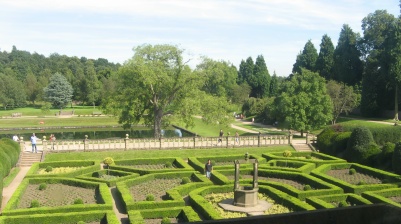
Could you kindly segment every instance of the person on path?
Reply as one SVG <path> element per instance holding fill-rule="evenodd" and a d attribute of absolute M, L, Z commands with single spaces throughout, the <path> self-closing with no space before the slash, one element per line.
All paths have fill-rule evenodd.
<path fill-rule="evenodd" d="M 13 140 L 17 142 L 19 141 L 19 139 L 17 135 L 16 134 L 13 136 Z"/>
<path fill-rule="evenodd" d="M 51 133 L 50 137 L 51 147 L 52 150 L 54 150 L 54 146 L 56 138 L 53 133 L 52 135 Z"/>
<path fill-rule="evenodd" d="M 33 133 L 30 139 L 31 140 L 32 148 L 32 153 L 35 152 L 37 153 L 37 146 L 36 146 L 38 138 L 35 136 L 35 133 Z"/>
<path fill-rule="evenodd" d="M 238 144 L 239 144 L 239 135 L 238 131 L 236 131 L 235 136 L 235 143 Z"/>
<path fill-rule="evenodd" d="M 219 135 L 218 143 L 221 143 L 222 142 L 223 134 L 224 134 L 222 129 L 221 128 Z"/>
<path fill-rule="evenodd" d="M 204 167 L 205 173 L 207 178 L 210 179 L 211 175 L 211 174 L 213 171 L 213 167 L 211 163 L 211 162 L 210 158 L 206 164 L 205 165 L 205 169 Z"/>

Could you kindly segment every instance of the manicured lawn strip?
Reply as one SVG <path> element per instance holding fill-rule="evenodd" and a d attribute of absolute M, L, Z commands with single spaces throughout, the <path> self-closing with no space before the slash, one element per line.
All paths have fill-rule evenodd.
<path fill-rule="evenodd" d="M 19 173 L 20 169 L 19 167 L 16 167 L 12 169 L 8 176 L 3 179 L 3 187 L 8 187 L 9 185 L 14 179 L 17 175 Z"/>
<path fill-rule="evenodd" d="M 117 117 L 73 117 L 69 118 L 47 117 L 43 118 L 27 117 L 23 117 L 19 118 L 12 118 L 0 119 L 0 128 L 13 128 L 34 127 L 38 128 L 55 127 L 79 127 L 108 126 L 122 126 L 118 122 Z M 39 122 L 45 122 L 42 124 Z"/>
<path fill-rule="evenodd" d="M 374 128 L 383 127 L 387 127 L 393 125 L 392 123 L 387 124 L 371 122 L 372 121 L 358 120 L 350 120 L 348 121 L 347 121 L 339 123 L 340 126 L 343 126 L 348 128 L 351 129 L 362 126 L 369 128 L 369 129 Z"/>
<path fill-rule="evenodd" d="M 182 128 L 186 129 L 200 136 L 207 136 L 209 137 L 214 136 L 218 137 L 220 129 L 222 129 L 224 133 L 224 136 L 227 136 L 227 133 L 230 132 L 230 136 L 234 136 L 236 131 L 238 131 L 239 135 L 246 135 L 247 132 L 242 131 L 229 127 L 207 124 L 203 122 L 200 118 L 194 118 L 194 122 L 195 126 L 191 127 L 185 128 L 185 124 L 181 123 L 177 123 L 178 126 Z"/>
<path fill-rule="evenodd" d="M 111 157 L 115 160 L 129 159 L 146 158 L 180 157 L 181 158 L 195 157 L 216 156 L 221 156 L 233 154 L 244 154 L 248 152 L 250 154 L 261 155 L 268 152 L 282 152 L 286 150 L 295 151 L 292 147 L 288 145 L 281 145 L 277 146 L 262 147 L 242 148 L 223 148 L 201 149 L 187 149 L 165 150 L 141 150 L 119 151 L 110 151 L 88 152 L 60 153 L 47 153 L 45 157 L 45 162 L 69 161 L 70 160 L 92 160 L 101 161 L 107 157 Z"/>
<path fill-rule="evenodd" d="M 41 105 L 37 105 L 37 107 L 30 107 L 20 108 L 9 110 L 0 110 L 0 117 L 9 117 L 14 113 L 22 113 L 22 116 L 53 116 L 57 113 L 58 114 L 60 110 L 61 109 L 52 109 L 51 108 L 49 112 L 44 112 L 40 109 Z M 99 107 L 93 108 L 93 106 L 74 106 L 74 108 L 68 107 L 69 108 L 65 108 L 61 111 L 70 111 L 74 110 L 74 114 L 77 115 L 92 115 L 93 112 L 100 112 L 100 111 Z"/>

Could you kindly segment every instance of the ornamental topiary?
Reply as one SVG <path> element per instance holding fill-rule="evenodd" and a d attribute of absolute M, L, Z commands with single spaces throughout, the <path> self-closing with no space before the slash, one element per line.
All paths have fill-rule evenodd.
<path fill-rule="evenodd" d="M 76 198 L 78 199 L 75 199 L 73 204 L 84 204 L 83 200 L 80 198 Z"/>
<path fill-rule="evenodd" d="M 186 184 L 191 182 L 191 180 L 187 177 L 183 177 L 181 183 L 182 184 Z"/>
<path fill-rule="evenodd" d="M 47 184 L 45 183 L 41 183 L 38 188 L 40 190 L 45 190 L 47 188 Z"/>
<path fill-rule="evenodd" d="M 332 138 L 336 136 L 337 134 L 333 128 L 331 127 L 329 127 L 325 129 L 317 136 L 317 146 L 320 152 L 327 153 L 329 152 L 332 144 Z"/>
<path fill-rule="evenodd" d="M 30 208 L 35 208 L 40 207 L 40 204 L 38 200 L 32 200 L 30 204 Z"/>
<path fill-rule="evenodd" d="M 147 195 L 145 200 L 148 201 L 155 201 L 155 198 L 153 194 L 149 194 Z"/>
<path fill-rule="evenodd" d="M 380 149 L 374 142 L 372 134 L 368 128 L 362 127 L 358 127 L 353 130 L 347 145 L 347 150 L 345 154 L 345 157 L 348 161 L 353 162 L 369 165 L 372 163 L 373 158 L 381 152 Z"/>
<path fill-rule="evenodd" d="M 53 167 L 51 166 L 47 166 L 45 170 L 47 172 L 51 172 L 53 169 Z"/>
<path fill-rule="evenodd" d="M 112 157 L 106 157 L 103 161 L 104 164 L 108 166 L 114 163 L 114 161 Z"/>
<path fill-rule="evenodd" d="M 168 217 L 164 217 L 161 222 L 161 224 L 170 224 L 171 222 L 171 221 Z"/>
<path fill-rule="evenodd" d="M 356 170 L 354 168 L 350 168 L 352 169 L 349 169 L 349 175 L 353 175 L 356 174 Z"/>

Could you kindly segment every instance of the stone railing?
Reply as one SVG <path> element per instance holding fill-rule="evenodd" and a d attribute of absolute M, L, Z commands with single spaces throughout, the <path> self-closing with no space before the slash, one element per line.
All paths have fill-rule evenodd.
<path fill-rule="evenodd" d="M 192 148 L 221 148 L 244 147 L 259 147 L 271 145 L 287 144 L 291 144 L 292 135 L 287 136 L 283 135 L 264 135 L 242 136 L 238 137 L 238 143 L 234 136 L 225 136 L 219 143 L 219 137 L 199 137 L 165 138 L 155 139 L 157 138 L 138 138 L 130 139 L 127 133 L 126 138 L 116 139 L 88 139 L 86 135 L 84 140 L 57 140 L 53 142 L 46 139 L 46 136 L 43 136 L 43 140 L 38 144 L 39 150 L 48 151 L 88 151 L 111 150 L 127 150 L 150 149 L 169 149 Z M 29 142 L 25 143 L 22 138 L 20 142 L 22 150 L 28 150 L 30 146 Z"/>

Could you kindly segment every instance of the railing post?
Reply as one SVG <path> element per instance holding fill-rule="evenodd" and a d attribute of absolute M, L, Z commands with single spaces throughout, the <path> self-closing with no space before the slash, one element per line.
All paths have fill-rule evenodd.
<path fill-rule="evenodd" d="M 228 132 L 226 138 L 226 148 L 230 147 L 229 146 L 229 144 L 228 144 L 229 142 L 229 138 L 230 132 Z"/>
<path fill-rule="evenodd" d="M 129 139 L 129 134 L 126 134 L 126 136 L 124 140 L 125 142 L 125 150 L 127 150 L 127 146 L 129 146 L 127 144 L 129 143 L 127 143 Z"/>
<path fill-rule="evenodd" d="M 193 138 L 193 148 L 196 148 L 196 135 L 197 137 L 196 132 Z"/>
<path fill-rule="evenodd" d="M 43 151 L 47 150 L 47 143 L 46 136 L 43 136 L 42 145 L 43 143 Z"/>
<path fill-rule="evenodd" d="M 160 149 L 162 149 L 162 137 L 160 137 L 159 140 L 160 145 Z"/>
<path fill-rule="evenodd" d="M 289 131 L 288 140 L 288 144 L 291 145 L 292 143 L 292 133 L 290 129 Z"/>
<path fill-rule="evenodd" d="M 261 144 L 260 140 L 261 141 L 260 137 L 261 139 L 261 132 L 259 132 L 258 135 L 258 146 L 259 148 Z"/>

